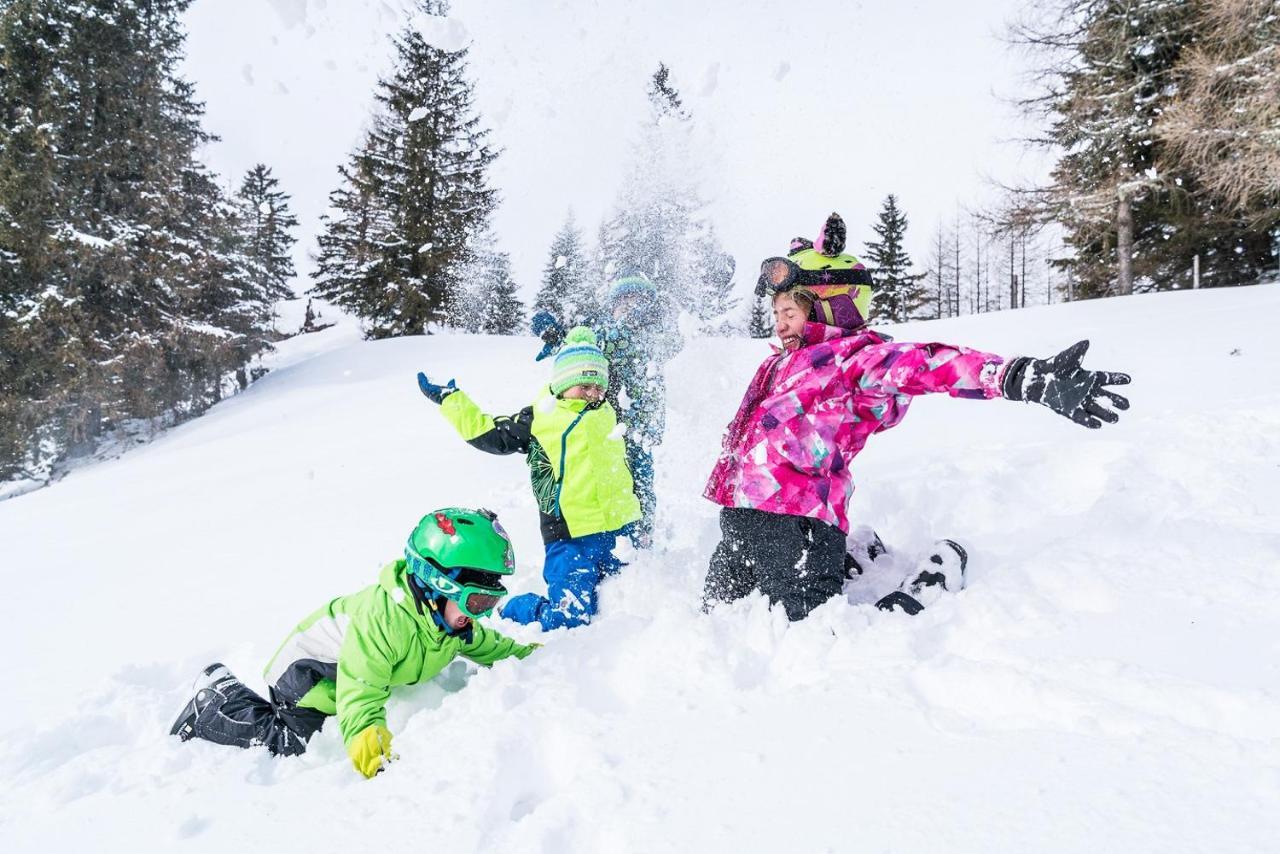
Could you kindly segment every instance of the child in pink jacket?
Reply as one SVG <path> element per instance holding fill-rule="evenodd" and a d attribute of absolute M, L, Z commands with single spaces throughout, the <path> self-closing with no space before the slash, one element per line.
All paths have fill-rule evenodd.
<path fill-rule="evenodd" d="M 756 588 L 784 608 L 790 620 L 801 620 L 815 607 L 841 591 L 845 576 L 847 506 L 853 487 L 850 465 L 872 435 L 900 423 L 914 396 L 932 393 L 975 399 L 1004 398 L 1042 404 L 1088 428 L 1116 422 L 1129 401 L 1103 386 L 1129 383 L 1128 375 L 1082 369 L 1080 362 L 1089 342 L 1079 342 L 1048 361 L 1023 357 L 1007 362 L 997 355 L 940 343 L 898 343 L 864 325 L 871 292 L 871 277 L 855 257 L 843 253 L 843 222 L 833 213 L 812 249 L 801 245 L 788 256 L 764 261 L 759 288 L 772 295 L 776 329 L 781 345 L 758 369 L 723 439 L 723 449 L 705 489 L 705 496 L 721 506 L 722 541 L 713 552 L 704 590 L 704 607 L 740 598 Z"/>

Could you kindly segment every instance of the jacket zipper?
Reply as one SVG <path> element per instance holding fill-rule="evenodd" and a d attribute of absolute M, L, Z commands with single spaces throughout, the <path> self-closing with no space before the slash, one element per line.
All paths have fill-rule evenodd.
<path fill-rule="evenodd" d="M 561 436 L 561 455 L 558 472 L 554 510 L 557 517 L 563 519 L 560 504 L 560 500 L 564 477 L 565 465 L 567 453 L 567 439 L 570 433 L 588 412 L 599 407 L 601 403 L 597 402 L 586 406 L 569 425 Z"/>

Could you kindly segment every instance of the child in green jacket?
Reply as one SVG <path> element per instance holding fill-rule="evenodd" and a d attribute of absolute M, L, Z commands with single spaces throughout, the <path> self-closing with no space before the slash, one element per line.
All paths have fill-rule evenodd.
<path fill-rule="evenodd" d="M 612 551 L 623 528 L 640 519 L 641 511 L 625 456 L 624 431 L 604 396 L 609 384 L 609 366 L 590 328 L 578 327 L 570 331 L 555 358 L 552 382 L 536 402 L 510 417 L 486 415 L 452 380 L 441 386 L 419 372 L 418 381 L 423 394 L 440 405 L 444 415 L 469 445 L 493 454 L 525 453 L 539 510 L 546 553 L 543 573 L 549 589 L 547 597 L 532 593 L 514 596 L 501 608 L 501 616 L 522 624 L 538 623 L 544 630 L 588 624 L 597 610 L 597 584 L 622 565 Z"/>
<path fill-rule="evenodd" d="M 337 597 L 302 621 L 286 639 L 263 672 L 269 685 L 270 701 L 253 692 L 220 664 L 209 665 L 195 683 L 195 694 L 170 730 L 184 741 L 195 738 L 242 747 L 262 745 L 278 756 L 304 753 L 308 741 L 329 716 L 337 715 L 340 732 L 357 771 L 371 778 L 393 757 L 384 707 L 393 687 L 430 680 L 459 655 L 486 666 L 507 657 L 525 658 L 537 645 L 519 644 L 479 624 L 507 593 L 501 578 L 514 572 L 514 558 L 510 540 L 492 512 L 448 507 L 425 516 L 410 535 L 403 558 L 383 567 L 378 583 L 354 594 Z"/>

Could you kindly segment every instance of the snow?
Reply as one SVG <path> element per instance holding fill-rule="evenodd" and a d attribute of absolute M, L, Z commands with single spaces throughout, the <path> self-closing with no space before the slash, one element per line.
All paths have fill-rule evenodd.
<path fill-rule="evenodd" d="M 422 14 L 414 14 L 410 20 L 411 25 L 427 44 L 444 51 L 456 52 L 468 47 L 471 37 L 466 27 L 460 20 L 451 17 Z"/>
<path fill-rule="evenodd" d="M 67 237 L 86 246 L 97 249 L 104 249 L 113 245 L 112 241 L 97 236 L 84 233 L 74 229 L 67 229 L 65 233 Z"/>
<path fill-rule="evenodd" d="M 370 783 L 355 774 L 331 724 L 297 760 L 168 738 L 167 729 L 201 666 L 218 659 L 259 689 L 261 668 L 296 621 L 332 596 L 368 585 L 420 515 L 442 504 L 492 507 L 517 544 L 516 592 L 540 588 L 540 535 L 522 457 L 490 457 L 467 447 L 416 389 L 416 371 L 452 376 L 490 412 L 513 413 L 532 400 L 547 371 L 535 339 L 448 335 L 365 343 L 350 323 L 282 342 L 268 377 L 151 444 L 0 504 L 4 705 L 0 706 L 0 851 L 87 851 L 364 850 L 371 840 L 421 838 L 424 847 L 511 852 L 684 851 L 1271 851 L 1280 829 L 1280 639 L 1280 508 L 1280 340 L 1273 335 L 1280 288 L 1260 287 L 1137 296 L 889 328 L 901 340 L 946 340 L 1003 353 L 1049 355 L 1083 336 L 1093 341 L 1086 365 L 1132 372 L 1132 408 L 1118 426 L 1088 432 L 1032 404 L 921 398 L 901 426 L 874 438 L 856 464 L 855 524 L 872 526 L 905 564 L 948 535 L 969 549 L 969 586 L 913 618 L 836 600 L 794 625 L 757 597 L 701 615 L 699 586 L 718 533 L 715 507 L 699 497 L 705 475 L 765 341 L 692 338 L 669 368 L 669 427 L 658 453 L 658 552 L 626 555 L 631 565 L 602 588 L 602 616 L 589 628 L 546 635 L 496 619 L 499 629 L 547 644 L 531 658 L 481 671 L 456 662 L 437 681 L 394 693 L 388 711 L 399 761 Z"/>

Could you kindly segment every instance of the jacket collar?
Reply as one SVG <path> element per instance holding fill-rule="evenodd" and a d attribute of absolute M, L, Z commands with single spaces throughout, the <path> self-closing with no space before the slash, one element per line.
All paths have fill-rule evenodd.
<path fill-rule="evenodd" d="M 599 408 L 607 401 L 603 397 L 598 401 L 594 403 L 581 399 L 568 399 L 553 394 L 549 386 L 543 389 L 545 396 L 540 399 L 538 407 L 546 413 L 555 408 L 565 409 L 577 413 L 589 408 Z M 550 403 L 546 402 L 549 397 Z"/>

